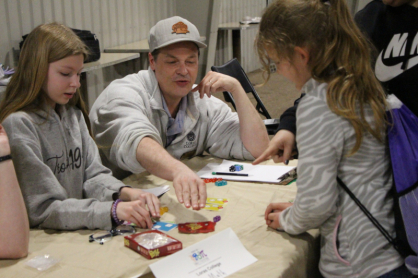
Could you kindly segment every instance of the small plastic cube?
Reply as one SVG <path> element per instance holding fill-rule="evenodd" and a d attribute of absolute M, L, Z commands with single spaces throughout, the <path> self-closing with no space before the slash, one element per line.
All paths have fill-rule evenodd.
<path fill-rule="evenodd" d="M 243 170 L 243 165 L 239 165 L 238 164 L 234 165 L 235 167 L 235 171 L 239 171 Z"/>
<path fill-rule="evenodd" d="M 236 168 L 233 164 L 231 167 L 230 165 L 229 171 L 231 172 L 235 172 L 236 170 Z"/>
<path fill-rule="evenodd" d="M 164 213 L 169 211 L 168 207 L 160 207 L 160 215 L 163 215 Z"/>
<path fill-rule="evenodd" d="M 220 181 L 216 181 L 215 184 L 217 186 L 223 186 L 227 185 L 227 181 L 226 180 L 222 180 Z"/>

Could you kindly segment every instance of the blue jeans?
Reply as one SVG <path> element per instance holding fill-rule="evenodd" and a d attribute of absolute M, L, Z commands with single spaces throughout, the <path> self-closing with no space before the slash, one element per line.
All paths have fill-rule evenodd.
<path fill-rule="evenodd" d="M 418 277 L 418 276 L 414 276 L 406 267 L 407 266 L 403 265 L 402 266 L 395 269 L 380 276 L 377 278 L 409 278 Z"/>

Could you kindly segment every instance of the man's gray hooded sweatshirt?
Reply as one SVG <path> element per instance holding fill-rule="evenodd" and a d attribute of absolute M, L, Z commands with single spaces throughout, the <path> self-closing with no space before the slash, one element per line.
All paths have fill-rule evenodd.
<path fill-rule="evenodd" d="M 254 158 L 246 149 L 240 137 L 240 128 L 237 113 L 233 112 L 224 102 L 212 96 L 209 98 L 205 95 L 201 100 L 199 92 L 189 93 L 187 97 L 187 105 L 183 131 L 174 140 L 171 144 L 167 147 L 167 128 L 169 120 L 169 114 L 163 109 L 162 95 L 154 72 L 150 68 L 114 81 L 100 94 L 90 111 L 90 119 L 94 136 L 103 154 L 103 164 L 111 169 L 117 178 L 123 178 L 132 173 L 139 173 L 145 170 L 136 159 L 136 151 L 139 143 L 145 137 L 150 137 L 163 146 L 175 159 L 188 158 L 201 154 L 206 151 L 214 156 L 227 159 L 232 158 L 244 160 L 253 160 Z"/>
<path fill-rule="evenodd" d="M 124 184 L 112 176 L 110 170 L 102 165 L 96 144 L 89 134 L 83 115 L 78 108 L 66 106 L 58 106 L 59 114 L 51 108 L 34 112 L 17 112 L 12 114 L 2 122 L 9 137 L 13 160 L 20 185 L 28 212 L 31 227 L 35 227 L 65 230 L 73 230 L 82 228 L 95 229 L 111 229 L 111 219 L 112 194 L 118 191 Z"/>

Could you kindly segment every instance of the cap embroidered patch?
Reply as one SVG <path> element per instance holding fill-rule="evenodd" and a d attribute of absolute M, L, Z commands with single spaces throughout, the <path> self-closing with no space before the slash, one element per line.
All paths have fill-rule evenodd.
<path fill-rule="evenodd" d="M 189 33 L 189 31 L 187 25 L 180 21 L 180 22 L 177 23 L 172 26 L 173 33 L 172 31 L 172 33 L 180 34 L 184 34 Z"/>

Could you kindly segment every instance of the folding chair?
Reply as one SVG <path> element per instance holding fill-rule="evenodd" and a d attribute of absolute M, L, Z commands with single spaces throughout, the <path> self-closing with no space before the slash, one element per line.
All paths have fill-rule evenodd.
<path fill-rule="evenodd" d="M 212 71 L 213 71 L 228 75 L 237 79 L 241 84 L 246 94 L 251 92 L 257 102 L 256 106 L 256 110 L 266 118 L 264 121 L 269 135 L 274 135 L 276 130 L 279 125 L 279 119 L 272 119 L 270 115 L 258 95 L 240 64 L 236 58 L 234 58 L 221 66 L 211 66 Z M 235 110 L 236 110 L 235 102 L 231 93 L 226 91 L 223 93 L 225 101 L 231 103 Z"/>

